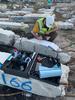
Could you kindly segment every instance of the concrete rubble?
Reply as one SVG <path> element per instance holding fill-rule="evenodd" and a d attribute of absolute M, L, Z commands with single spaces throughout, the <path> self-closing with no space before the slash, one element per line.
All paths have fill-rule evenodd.
<path fill-rule="evenodd" d="M 68 75 L 70 71 L 70 70 L 69 66 L 63 65 L 61 65 L 62 73 L 63 71 L 60 81 L 60 83 L 63 83 L 66 84 L 64 83 L 68 84 L 68 78 L 69 76 Z"/>
<path fill-rule="evenodd" d="M 71 11 L 71 9 L 67 7 L 57 7 L 56 10 L 56 12 L 63 14 L 67 13 Z"/>
<path fill-rule="evenodd" d="M 0 12 L 0 17 L 5 17 L 3 18 L 13 16 L 23 15 L 31 13 L 27 11 L 11 11 L 13 12 L 9 11 L 8 11 L 4 12 L 5 13 Z"/>
<path fill-rule="evenodd" d="M 61 14 L 63 18 L 67 18 L 65 19 L 71 18 L 71 17 L 73 14 L 72 10 L 70 8 L 66 7 L 62 8 L 64 7 L 60 8 L 56 8 L 56 12 Z"/>
<path fill-rule="evenodd" d="M 54 49 L 53 51 L 52 46 L 54 48 L 55 46 L 56 50 L 57 51 L 61 51 L 61 50 L 58 46 L 53 43 L 50 43 L 49 41 L 49 46 L 47 41 L 42 41 L 40 42 L 40 40 L 33 39 L 29 40 L 25 38 L 19 38 L 19 36 L 17 35 L 13 34 L 15 33 L 11 34 L 13 33 L 10 31 L 8 31 L 1 29 L 1 33 L 0 31 L 1 34 L 2 31 L 5 36 L 5 38 L 4 39 L 6 38 L 6 40 L 4 40 L 3 39 L 0 34 L 0 37 L 2 38 L 0 40 L 2 39 L 5 43 L 9 45 L 7 40 L 11 39 L 9 38 L 9 37 L 13 35 L 13 36 L 15 35 L 16 39 L 17 39 L 14 46 L 18 48 L 20 50 L 31 51 L 31 49 L 33 53 L 33 51 L 40 52 L 42 54 L 47 54 L 47 52 L 49 57 L 49 53 L 50 54 L 53 56 L 54 55 L 55 57 L 55 53 L 57 57 L 56 51 L 54 54 Z M 61 65 L 62 71 L 63 74 L 62 74 L 61 78 L 60 83 L 64 83 L 67 84 L 68 83 L 68 79 L 69 67 L 64 65 Z M 60 88 L 58 89 L 63 92 L 59 93 L 62 94 L 59 96 L 64 96 L 65 94 L 65 89 L 64 85 L 58 85 L 60 86 L 56 88 Z M 70 61 L 70 59 L 68 55 L 65 57 L 69 58 Z M 4 32 L 6 33 L 10 33 L 8 34 L 4 34 Z M 15 38 L 12 38 L 12 39 L 13 40 Z M 55 94 L 54 92 L 53 97 Z M 10 40 L 9 43 L 11 43 Z M 50 48 L 47 48 L 48 46 Z M 60 57 L 60 55 L 57 56 Z M 60 61 L 62 59 L 61 57 Z M 40 43 L 40 45 L 38 44 Z M 45 47 L 46 45 L 47 47 Z M 18 41 L 20 42 L 17 42 Z M 48 49 L 48 52 L 47 51 Z M 49 52 L 50 50 L 50 53 Z M 65 59 L 66 61 L 66 58 Z"/>
<path fill-rule="evenodd" d="M 35 12 L 34 11 L 34 9 L 32 8 L 24 8 L 20 10 L 13 10 L 1 11 L 0 13 L 0 17 L 4 17 L 5 19 L 5 17 L 16 16 L 20 16 L 21 14 L 21 16 Z"/>
<path fill-rule="evenodd" d="M 31 23 L 35 23 L 36 20 L 42 17 L 45 17 L 51 15 L 49 14 L 39 14 L 34 13 L 30 14 L 27 14 L 23 16 L 11 16 L 9 19 L 9 20 L 14 22 L 18 22 Z"/>
<path fill-rule="evenodd" d="M 67 30 L 70 29 L 74 29 L 74 24 L 73 24 L 69 22 L 65 22 L 59 21 L 60 22 L 56 22 L 56 26 L 57 25 L 59 29 Z"/>
<path fill-rule="evenodd" d="M 23 16 L 12 16 L 10 17 L 10 21 L 22 22 L 29 23 L 34 23 L 37 19 L 41 17 L 45 17 L 50 15 L 53 14 L 55 8 L 53 6 L 51 9 L 47 9 L 43 8 L 38 10 L 37 13 L 32 13 L 26 14 Z M 24 8 L 23 12 L 24 11 L 30 12 L 28 11 L 31 9 L 27 10 L 29 8 Z"/>
<path fill-rule="evenodd" d="M 53 14 L 53 13 L 55 9 L 55 7 L 51 7 L 51 9 L 47 9 L 43 8 L 38 10 L 38 13 L 42 14 L 40 13 L 45 14 Z"/>
<path fill-rule="evenodd" d="M 42 40 L 32 39 L 29 40 L 25 38 L 18 38 L 14 45 L 14 47 L 18 48 L 17 49 L 31 52 L 39 52 L 37 53 L 42 54 L 47 56 L 51 56 L 56 58 L 58 54 L 58 58 L 60 59 L 61 63 L 64 63 L 62 64 L 69 62 L 71 57 L 66 53 L 65 53 L 62 51 L 61 50 L 57 45 L 51 42 L 48 42 L 43 40 L 41 41 Z"/>
<path fill-rule="evenodd" d="M 1 36 L 1 34 L 0 35 L 1 38 L 0 41 L 1 39 L 6 43 L 3 44 L 6 44 L 11 45 L 8 43 L 12 43 L 10 41 L 6 41 L 10 39 L 9 37 L 11 36 L 12 38 L 12 40 L 14 40 L 13 36 L 15 35 L 16 39 L 16 41 L 14 45 L 16 47 L 20 50 L 30 51 L 33 52 L 33 51 L 40 52 L 42 55 L 42 53 L 45 54 L 45 51 L 47 55 L 47 49 L 48 51 L 48 57 L 49 55 L 50 54 L 53 56 L 54 54 L 54 57 L 56 53 L 54 53 L 53 48 L 52 50 L 53 44 L 56 48 L 56 50 L 61 51 L 61 50 L 58 46 L 52 43 L 49 43 L 50 47 L 51 45 L 52 47 L 49 48 L 45 47 L 45 43 L 46 44 L 48 45 L 47 41 L 43 41 L 39 42 L 41 41 L 34 39 L 29 40 L 25 38 L 20 38 L 17 34 L 16 36 L 13 32 L 13 35 L 11 31 L 9 31 L 5 30 L 1 29 L 0 34 L 2 32 L 1 31 L 2 31 L 5 36 L 5 38 L 4 39 L 6 38 L 6 40 L 4 40 L 3 39 Z M 60 81 L 60 83 L 63 83 L 68 84 L 68 79 L 69 67 L 64 65 L 61 65 L 63 75 L 62 73 L 62 75 Z M 61 92 L 62 90 L 61 95 L 62 96 L 66 95 L 65 94 L 65 89 L 64 85 L 58 85 L 60 86 L 56 88 L 60 88 L 59 89 Z M 65 57 L 69 58 L 70 61 L 70 59 L 68 55 Z M 8 34 L 4 34 L 4 32 L 6 33 L 10 33 L 7 35 Z M 61 56 L 59 55 L 58 55 L 59 57 Z M 60 61 L 62 59 L 61 57 Z M 56 93 L 52 94 L 55 95 L 55 94 Z M 38 44 L 41 43 L 40 45 Z M 0 42 L 1 44 L 1 40 Z M 20 42 L 17 42 L 18 41 Z M 50 53 L 49 52 L 50 50 Z M 65 59 L 66 61 L 66 58 Z"/>
<path fill-rule="evenodd" d="M 70 13 L 65 13 L 67 14 L 63 14 L 62 17 L 67 19 L 70 18 L 71 18 L 72 14 Z"/>
<path fill-rule="evenodd" d="M 26 7 L 24 7 L 26 8 L 22 8 L 21 11 L 26 11 L 32 13 L 30 12 L 34 12 L 34 9 L 32 8 L 27 7 L 29 8 Z"/>
<path fill-rule="evenodd" d="M 29 40 L 28 39 L 23 37 L 24 38 L 20 38 L 20 36 L 19 35 L 15 35 L 15 33 L 11 31 L 5 30 L 3 29 L 11 29 L 9 30 L 18 29 L 16 30 L 20 29 L 29 30 L 29 25 L 25 23 L 31 23 L 32 25 L 38 18 L 45 17 L 48 15 L 48 16 L 54 12 L 55 8 L 54 6 L 52 9 L 48 9 L 42 8 L 37 11 L 37 13 L 35 13 L 33 8 L 23 8 L 20 10 L 13 10 L 12 12 L 9 10 L 8 10 L 5 12 L 0 12 L 0 28 L 4 28 L 2 29 L 0 29 L 0 43 L 11 45 L 15 42 L 14 47 L 16 47 L 20 50 L 29 51 L 29 52 L 33 52 L 35 51 L 48 56 L 52 56 L 56 57 L 57 55 L 57 54 L 53 49 L 48 46 L 50 45 L 47 45 L 47 46 L 43 44 L 43 43 L 48 44 L 48 42 L 44 41 L 43 42 L 40 40 L 33 39 Z M 59 50 L 60 54 L 58 55 L 60 59 L 60 60 L 63 64 L 61 64 L 62 72 L 63 73 L 61 77 L 60 83 L 68 84 L 68 80 L 69 76 L 68 77 L 70 70 L 69 66 L 63 65 L 64 64 L 65 64 L 65 61 L 68 62 L 71 60 L 69 59 L 75 59 L 75 45 L 73 45 L 69 47 L 69 46 L 71 43 L 72 42 L 68 39 L 66 39 L 66 35 L 63 36 L 59 35 L 54 41 L 54 42 L 58 49 L 56 51 L 58 52 Z M 56 22 L 56 26 L 57 25 L 60 32 L 64 30 L 73 30 L 75 25 L 75 12 L 71 4 L 71 7 L 66 7 L 62 6 L 60 9 L 60 7 L 56 7 L 56 13 L 57 13 L 61 14 L 63 19 L 64 19 L 64 21 L 60 21 Z M 65 89 L 64 85 L 60 85 L 59 87 L 62 92 L 61 96 L 64 96 L 65 94 Z M 63 48 L 65 52 L 70 51 L 66 54 L 67 53 L 62 53 L 61 52 Z M 74 64 L 72 65 L 71 66 L 75 67 L 75 64 Z M 24 22 L 24 23 L 20 23 L 23 22 Z"/>
<path fill-rule="evenodd" d="M 28 24 L 21 23 L 11 22 L 6 22 L 2 21 L 4 22 L 1 21 L 0 23 L 0 27 L 6 29 L 17 30 L 15 29 L 19 30 L 17 29 L 24 29 L 22 28 L 27 29 L 29 28 Z"/>
<path fill-rule="evenodd" d="M 9 30 L 0 29 L 0 44 L 11 45 L 14 43 L 15 35 L 15 33 Z"/>
<path fill-rule="evenodd" d="M 49 44 L 49 42 L 43 40 L 42 42 L 41 40 L 36 40 L 36 39 L 18 38 L 14 45 L 16 47 L 21 50 L 20 50 L 29 51 L 29 52 L 33 52 L 36 51 L 36 52 L 39 52 L 40 54 L 42 53 L 42 54 L 45 54 L 46 51 L 48 51 L 46 54 L 46 55 L 53 54 L 54 55 L 53 53 L 54 53 L 54 52 L 53 53 L 49 53 L 49 51 L 51 52 L 51 51 L 53 51 L 51 47 L 48 47 L 49 45 L 52 46 L 52 44 L 56 47 L 56 51 L 60 51 L 61 49 L 59 49 L 59 47 L 56 45 L 52 43 Z M 21 43 L 22 45 L 20 45 Z M 46 44 L 48 45 L 46 46 Z M 43 42 L 45 42 L 43 43 Z M 44 44 L 44 43 L 46 43 Z M 30 45 L 28 46 L 28 45 Z M 50 44 L 51 44 L 51 45 Z M 43 48 L 44 48 L 44 49 Z M 55 52 L 56 53 L 56 52 Z M 56 55 L 57 55 L 57 54 Z"/>
<path fill-rule="evenodd" d="M 61 5 L 57 5 L 56 8 L 56 12 L 60 14 L 61 14 L 64 19 L 68 19 L 73 18 L 71 17 L 75 15 L 75 2 L 73 5 L 72 1 L 69 5 L 69 3 L 65 4 L 67 3 L 64 4 L 64 3 Z"/>
<path fill-rule="evenodd" d="M 75 25 L 75 18 L 70 18 L 72 19 L 69 19 L 65 22 L 67 22 L 71 23 Z"/>
<path fill-rule="evenodd" d="M 9 21 L 9 18 L 0 18 L 0 21 L 7 21 L 5 22 Z"/>

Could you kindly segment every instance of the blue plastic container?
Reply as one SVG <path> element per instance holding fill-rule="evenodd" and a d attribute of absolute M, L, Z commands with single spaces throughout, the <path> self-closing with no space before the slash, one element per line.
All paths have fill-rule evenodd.
<path fill-rule="evenodd" d="M 39 68 L 39 74 L 40 78 L 45 78 L 54 77 L 61 76 L 62 75 L 62 71 L 61 68 L 56 65 L 54 67 L 50 68 L 48 68 L 44 66 L 40 65 Z"/>

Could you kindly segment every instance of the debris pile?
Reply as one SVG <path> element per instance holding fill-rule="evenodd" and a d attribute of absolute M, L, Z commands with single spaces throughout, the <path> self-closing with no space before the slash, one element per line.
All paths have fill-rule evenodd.
<path fill-rule="evenodd" d="M 12 45 L 14 42 L 15 37 L 15 33 L 9 30 L 0 29 L 0 44 Z"/>
<path fill-rule="evenodd" d="M 56 23 L 59 29 L 69 30 L 70 29 L 74 29 L 74 24 L 73 24 L 69 22 L 60 22 L 62 21 Z"/>
<path fill-rule="evenodd" d="M 69 18 L 66 22 L 72 23 L 75 27 L 75 17 L 70 19 Z"/>
<path fill-rule="evenodd" d="M 68 84 L 68 81 L 70 69 L 69 66 L 65 66 L 72 60 L 70 59 L 75 58 L 75 56 L 73 52 L 65 53 L 64 51 L 71 50 L 71 48 L 74 52 L 75 45 L 71 45 L 74 46 L 73 49 L 70 47 L 69 46 L 71 43 L 71 41 L 58 34 L 59 36 L 52 42 L 51 42 L 44 40 L 38 40 L 34 38 L 33 39 L 29 39 L 21 34 L 20 35 L 20 30 L 22 30 L 23 31 L 25 35 L 29 33 L 28 32 L 30 29 L 30 24 L 34 24 L 34 23 L 37 19 L 52 15 L 52 14 L 56 15 L 54 13 L 55 7 L 53 7 L 50 9 L 43 8 L 39 9 L 38 9 L 37 13 L 35 13 L 33 8 L 27 8 L 25 7 L 20 10 L 13 10 L 11 13 L 11 10 L 9 10 L 5 12 L 0 12 L 0 17 L 3 18 L 8 18 L 7 22 L 6 23 L 6 19 L 0 19 L 3 21 L 0 21 L 0 30 L 0 47 L 1 53 L 0 51 L 0 58 L 3 54 L 2 52 L 7 53 L 7 52 L 12 55 L 11 59 L 9 60 L 6 59 L 4 63 L 2 64 L 0 59 L 1 68 L 5 65 L 7 61 L 8 65 L 4 66 L 6 67 L 5 70 L 1 69 L 0 68 L 0 74 L 5 74 L 8 81 L 10 81 L 12 77 L 14 76 L 15 77 L 22 82 L 22 87 L 15 87 L 15 88 L 32 93 L 43 96 L 50 97 L 64 96 L 65 94 L 65 88 L 64 84 Z M 61 21 L 55 22 L 58 27 L 59 30 L 60 35 L 62 31 L 67 30 L 65 31 L 73 30 L 75 25 L 75 20 L 74 11 L 65 7 L 66 8 L 58 8 L 57 7 L 56 12 L 61 14 L 64 17 L 65 21 Z M 24 87 L 25 85 L 24 81 L 29 82 L 28 84 L 28 89 Z M 13 87 L 14 87 L 14 85 L 12 86 L 13 82 L 10 85 L 11 82 L 7 83 L 9 84 L 5 84 L 10 87 Z M 17 33 L 12 31 L 17 30 L 18 34 L 18 35 L 15 34 Z M 7 48 L 8 49 L 3 49 L 3 47 Z M 7 51 L 9 51 L 8 48 L 10 48 L 10 52 Z M 4 83 L 0 83 L 3 84 L 4 86 Z M 10 47 L 11 45 L 12 47 L 12 48 Z M 20 84 L 21 86 L 21 83 L 19 83 Z M 51 83 L 52 81 L 52 85 Z M 31 84 L 32 82 L 32 86 Z"/>

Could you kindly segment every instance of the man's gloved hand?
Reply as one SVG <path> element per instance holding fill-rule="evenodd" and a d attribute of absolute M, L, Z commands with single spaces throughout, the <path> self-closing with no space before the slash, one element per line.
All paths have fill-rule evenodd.
<path fill-rule="evenodd" d="M 46 36 L 46 40 L 49 40 L 51 37 L 50 36 Z"/>
<path fill-rule="evenodd" d="M 33 34 L 34 38 L 39 39 L 37 40 L 42 40 L 43 39 L 42 36 L 39 36 L 38 33 L 33 33 L 33 31 L 30 32 Z"/>
<path fill-rule="evenodd" d="M 42 40 L 43 39 L 42 36 L 38 36 L 37 38 L 38 40 Z"/>

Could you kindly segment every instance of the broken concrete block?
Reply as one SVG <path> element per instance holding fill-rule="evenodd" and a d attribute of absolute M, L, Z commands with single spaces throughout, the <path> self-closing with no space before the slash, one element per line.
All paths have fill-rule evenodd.
<path fill-rule="evenodd" d="M 28 40 L 27 38 L 20 38 L 18 39 L 17 39 L 14 45 L 14 47 L 18 48 L 17 49 L 26 51 L 31 52 L 36 52 L 43 55 L 55 57 L 55 58 L 58 57 L 62 63 L 66 63 L 70 60 L 70 56 L 68 54 L 64 53 L 58 53 L 61 51 L 62 52 L 60 48 L 55 44 L 51 42 L 43 40 L 32 39 Z M 68 59 L 65 58 L 69 57 L 68 58 Z M 66 60 L 65 61 L 65 59 L 66 59 Z"/>
<path fill-rule="evenodd" d="M 9 21 L 9 18 L 0 18 L 0 21 Z"/>
<path fill-rule="evenodd" d="M 2 21 L 4 22 L 0 22 L 0 27 L 4 29 L 9 29 L 14 30 L 23 29 L 24 27 L 24 30 L 28 28 L 29 28 L 28 24 L 21 23 L 11 22 L 6 22 Z"/>
<path fill-rule="evenodd" d="M 70 19 L 72 15 L 69 13 L 65 14 L 63 14 L 62 17 L 68 19 L 69 17 Z"/>
<path fill-rule="evenodd" d="M 16 22 L 21 22 L 28 23 L 32 23 L 36 22 L 36 20 L 42 17 L 45 17 L 51 15 L 49 14 L 38 14 L 34 13 L 32 14 L 27 14 L 23 16 L 12 16 L 8 19 L 11 21 Z"/>
<path fill-rule="evenodd" d="M 59 14 L 64 14 L 68 12 L 68 8 L 64 7 L 60 7 L 62 8 L 59 7 L 57 9 L 56 7 L 56 12 L 61 13 Z"/>
<path fill-rule="evenodd" d="M 62 75 L 61 76 L 60 83 L 67 84 L 68 84 L 68 79 L 70 70 L 69 66 L 68 66 L 61 64 Z"/>
<path fill-rule="evenodd" d="M 55 50 L 57 51 L 58 50 L 61 50 L 56 44 L 50 42 L 47 42 L 47 41 L 41 41 L 41 40 L 37 40 L 37 39 L 31 39 L 30 40 L 26 38 L 19 38 L 19 39 L 18 38 L 14 45 L 16 47 L 21 50 L 28 51 L 28 52 L 37 52 L 41 54 L 44 54 L 44 55 L 51 55 L 54 56 L 54 57 L 57 56 L 57 53 L 55 52 Z M 52 47 L 55 46 L 55 48 Z M 54 49 L 56 49 L 54 50 Z M 49 44 L 50 43 L 50 44 Z M 51 52 L 52 51 L 52 52 Z M 55 54 L 54 54 L 55 53 Z"/>
<path fill-rule="evenodd" d="M 14 43 L 15 37 L 15 33 L 11 31 L 7 30 L 0 29 L 0 44 L 12 45 Z"/>
<path fill-rule="evenodd" d="M 57 22 L 57 25 L 59 29 L 68 30 L 69 29 L 73 29 L 74 27 L 75 26 L 71 23 L 67 22 L 63 22 L 59 21 L 61 22 Z"/>
<path fill-rule="evenodd" d="M 31 41 L 26 38 L 18 38 L 15 43 L 14 45 L 17 49 L 26 51 L 31 52 L 35 51 L 34 50 L 34 44 L 30 42 Z"/>
<path fill-rule="evenodd" d="M 10 17 L 10 21 L 16 22 L 20 22 L 29 23 L 33 23 L 39 18 L 34 16 L 33 18 L 33 16 L 29 16 L 25 15 L 26 16 L 12 16 Z"/>
<path fill-rule="evenodd" d="M 6 11 L 5 14 L 10 16 L 23 15 L 31 13 L 27 11 L 23 11 L 17 10 L 18 11 L 13 10 L 12 12 L 10 11 Z"/>
<path fill-rule="evenodd" d="M 51 7 L 51 9 L 47 9 L 43 8 L 38 10 L 38 13 L 47 14 L 53 14 L 55 9 L 55 7 Z"/>
<path fill-rule="evenodd" d="M 14 10 L 13 11 L 7 10 L 9 11 L 4 12 L 6 11 L 2 12 L 0 12 L 0 17 L 6 18 L 12 16 L 18 16 L 22 15 L 23 17 L 23 15 L 33 13 L 29 11 L 25 11 L 17 10 L 18 11 Z"/>
<path fill-rule="evenodd" d="M 35 10 L 32 8 L 22 8 L 21 11 L 32 12 Z"/>
<path fill-rule="evenodd" d="M 72 19 L 69 19 L 66 21 L 75 25 L 75 18 L 70 18 Z"/>
<path fill-rule="evenodd" d="M 60 53 L 58 53 L 58 58 L 60 59 L 60 63 L 61 62 L 64 64 L 70 61 L 71 57 L 69 54 L 62 52 Z"/>

